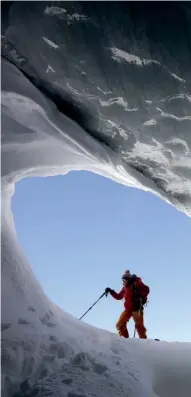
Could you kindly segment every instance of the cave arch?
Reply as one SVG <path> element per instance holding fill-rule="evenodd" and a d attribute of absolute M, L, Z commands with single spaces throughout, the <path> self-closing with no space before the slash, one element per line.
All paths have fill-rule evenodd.
<path fill-rule="evenodd" d="M 11 210 L 11 197 L 14 192 L 14 184 L 23 176 L 64 174 L 72 170 L 87 170 L 101 174 L 118 182 L 153 192 L 186 213 L 190 215 L 190 96 L 190 35 L 189 31 L 190 5 L 173 5 L 173 11 L 168 2 L 163 11 L 159 2 L 157 13 L 156 4 L 149 9 L 145 9 L 145 5 L 140 5 L 137 12 L 135 5 L 115 5 L 115 18 L 111 18 L 112 14 L 111 7 L 105 15 L 102 7 L 96 13 L 93 38 L 97 45 L 101 42 L 98 35 L 99 21 L 108 29 L 107 34 L 100 29 L 107 50 L 103 57 L 93 58 L 97 70 L 104 70 L 99 80 L 100 86 L 96 86 L 99 93 L 94 88 L 84 102 L 92 104 L 93 114 L 104 116 L 104 123 L 110 122 L 107 126 L 117 139 L 112 140 L 94 130 L 96 117 L 88 126 L 88 132 L 70 118 L 61 113 L 51 98 L 43 95 L 36 83 L 40 76 L 36 75 L 35 85 L 27 76 L 35 74 L 36 70 L 48 74 L 51 70 L 42 56 L 42 62 L 35 68 L 32 60 L 36 60 L 35 48 L 42 49 L 44 44 L 56 50 L 58 45 L 46 37 L 41 26 L 45 20 L 45 14 L 50 18 L 60 18 L 61 13 L 58 9 L 50 10 L 49 5 L 22 4 L 22 10 L 19 2 L 9 2 L 9 13 L 3 21 L 2 60 L 2 264 L 2 327 L 7 333 L 9 341 L 23 342 L 23 336 L 27 338 L 27 326 L 32 323 L 33 335 L 46 334 L 57 325 L 58 335 L 69 335 L 76 325 L 76 320 L 63 314 L 45 295 L 18 245 Z M 78 14 L 72 9 L 68 12 L 62 11 L 62 18 L 67 18 L 67 29 L 72 20 L 79 21 L 80 12 L 91 12 L 88 4 L 77 4 Z M 72 340 L 73 348 L 78 350 L 80 344 L 86 346 L 82 334 L 89 335 L 89 329 L 79 324 L 80 339 L 79 343 Z M 109 347 L 112 341 L 103 333 L 101 337 L 93 330 L 95 340 L 100 349 L 106 343 Z M 24 351 L 18 343 L 14 364 L 16 369 L 19 354 L 23 355 L 22 365 L 28 363 L 26 355 L 28 339 Z M 82 48 L 90 50 L 90 37 L 87 27 L 80 31 L 80 38 L 86 33 L 87 41 L 81 41 Z M 26 35 L 30 40 L 34 57 L 28 58 L 28 46 L 20 40 Z M 147 162 L 148 148 L 157 135 L 158 141 L 151 148 L 149 155 L 151 169 L 158 173 L 149 172 Z M 17 10 L 17 6 L 22 16 L 26 12 L 28 25 L 20 25 Z M 43 10 L 41 22 L 32 30 L 36 8 L 38 17 Z M 34 336 L 33 351 L 41 351 L 42 346 Z M 73 77 L 77 81 L 80 73 L 85 78 L 86 73 L 78 68 Z M 74 70 L 75 62 L 70 67 L 66 67 L 67 77 L 71 77 L 69 72 Z M 137 395 L 143 395 L 144 382 L 140 383 Z M 53 38 L 58 39 L 62 49 L 63 42 L 54 29 Z M 85 85 L 79 85 L 74 97 L 83 91 Z M 111 62 L 106 71 L 104 61 L 108 56 Z M 67 63 L 62 59 L 62 68 L 57 64 L 59 74 Z M 43 25 L 47 36 L 51 24 Z M 131 155 L 136 143 L 138 143 L 133 161 Z M 26 325 L 24 333 L 20 333 L 20 324 Z M 18 366 L 17 375 L 21 376 L 23 369 Z M 122 25 L 118 7 L 122 7 Z M 152 154 L 156 151 L 159 156 L 153 160 Z M 74 93 L 75 88 L 71 85 L 69 91 Z M 127 41 L 127 27 L 131 33 Z M 83 357 L 79 356 L 77 362 L 83 362 Z M 124 22 L 128 13 L 128 25 Z M 27 313 L 27 318 L 23 318 L 22 313 Z M 137 49 L 137 45 L 140 41 L 142 45 Z M 73 46 L 73 52 L 77 51 L 77 47 Z M 100 54 L 97 46 L 95 54 Z M 115 112 L 117 108 L 119 112 L 117 118 Z M 130 147 L 130 157 L 126 155 Z M 58 57 L 64 54 L 57 51 Z M 165 138 L 169 128 L 170 135 Z M 118 25 L 114 27 L 116 17 Z M 58 25 L 62 27 L 62 21 L 59 21 Z M 125 156 L 122 150 L 125 144 Z M 99 129 L 99 122 L 95 127 Z M 150 36 L 153 31 L 152 41 Z M 107 36 L 110 42 L 109 48 Z M 92 72 L 91 66 L 88 72 Z"/>

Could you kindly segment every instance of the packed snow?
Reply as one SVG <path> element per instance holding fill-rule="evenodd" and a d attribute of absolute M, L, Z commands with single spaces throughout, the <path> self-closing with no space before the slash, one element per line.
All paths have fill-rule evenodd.
<path fill-rule="evenodd" d="M 113 333 L 93 327 L 73 317 L 56 306 L 44 293 L 18 242 L 11 206 L 15 185 L 22 177 L 63 175 L 71 171 L 87 170 L 104 176 L 122 184 L 152 192 L 187 214 L 191 215 L 190 156 L 190 102 L 188 64 L 183 75 L 178 76 L 178 67 L 164 53 L 170 66 L 164 66 L 161 47 L 160 57 L 141 55 L 136 49 L 126 48 L 126 40 L 120 37 L 115 24 L 114 36 L 110 40 L 112 29 L 104 21 L 104 28 L 109 27 L 104 37 L 105 43 L 97 52 L 103 51 L 98 62 L 88 56 L 92 48 L 86 46 L 89 39 L 99 44 L 98 29 L 91 37 L 84 29 L 100 27 L 103 20 L 96 15 L 94 24 L 88 8 L 84 11 L 78 5 L 68 12 L 69 4 L 64 3 L 64 8 L 38 4 L 20 8 L 19 2 L 13 2 L 8 26 L 2 40 L 3 57 L 2 62 L 2 221 L 2 315 L 1 320 L 2 342 L 2 397 L 190 397 L 191 383 L 191 343 L 185 343 L 132 339 L 126 340 Z M 70 106 L 78 99 L 78 105 L 90 104 L 87 113 L 97 117 L 97 123 L 88 129 L 65 115 L 66 101 L 62 112 L 54 101 L 57 96 L 48 97 L 39 88 L 48 81 L 72 98 Z M 78 56 L 78 48 L 72 46 L 69 37 L 77 41 L 75 33 L 76 25 L 81 26 L 82 31 L 76 30 L 80 39 L 86 37 L 87 42 L 80 41 L 84 46 Z M 63 23 L 67 27 L 64 38 L 59 36 L 61 23 L 67 19 L 69 24 Z M 84 72 L 79 67 L 80 81 L 77 66 L 83 62 Z M 97 73 L 108 64 L 103 74 Z M 100 135 L 93 134 L 95 125 Z M 54 56 L 54 63 L 47 57 Z M 118 86 L 117 78 L 123 82 Z M 148 84 L 146 92 L 144 84 Z M 118 13 L 112 23 L 117 19 Z M 114 72 L 117 77 L 113 79 Z"/>

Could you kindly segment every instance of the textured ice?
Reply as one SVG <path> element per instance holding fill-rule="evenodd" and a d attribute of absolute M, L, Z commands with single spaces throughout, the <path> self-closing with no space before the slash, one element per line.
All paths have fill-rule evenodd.
<path fill-rule="evenodd" d="M 63 8 L 55 6 L 46 6 L 46 7 L 44 11 L 45 14 L 50 15 L 55 15 L 57 16 L 67 13 L 67 10 Z"/>
<path fill-rule="evenodd" d="M 173 13 L 170 3 L 115 3 L 59 2 L 59 8 L 44 2 L 4 2 L 2 12 L 2 230 L 2 397 L 33 397 L 37 396 L 78 397 L 123 397 L 169 397 L 190 396 L 191 384 L 191 344 L 133 340 L 126 341 L 111 333 L 97 329 L 77 320 L 54 305 L 43 292 L 19 245 L 11 211 L 11 200 L 16 182 L 26 176 L 43 176 L 65 174 L 72 170 L 88 170 L 112 179 L 119 183 L 152 192 L 187 214 L 191 215 L 191 61 L 189 28 L 190 20 L 190 4 L 173 3 Z"/>
<path fill-rule="evenodd" d="M 57 49 L 59 46 L 58 45 L 47 38 L 45 37 L 43 37 L 43 40 L 49 45 L 55 49 Z"/>
<path fill-rule="evenodd" d="M 120 49 L 116 48 L 110 48 L 110 50 L 112 54 L 112 58 L 118 62 L 125 61 L 129 63 L 133 63 L 137 65 L 138 66 L 142 66 L 152 64 L 152 63 L 160 65 L 160 64 L 158 61 L 150 59 L 142 59 L 139 57 L 133 54 L 131 54 Z"/>

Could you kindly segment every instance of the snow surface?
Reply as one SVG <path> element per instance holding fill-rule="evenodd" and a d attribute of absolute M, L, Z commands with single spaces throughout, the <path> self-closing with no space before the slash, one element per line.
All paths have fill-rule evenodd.
<path fill-rule="evenodd" d="M 133 102 L 131 96 L 132 88 L 129 84 L 129 94 L 122 96 L 122 90 L 115 91 L 112 85 L 101 84 L 103 80 L 96 81 L 96 73 L 92 73 L 91 80 L 86 69 L 88 58 L 83 61 L 83 79 L 87 78 L 91 84 L 88 89 L 78 87 L 78 79 L 58 80 L 56 57 L 60 49 L 55 42 L 63 42 L 50 32 L 51 40 L 46 37 L 47 30 L 35 29 L 35 33 L 40 31 L 41 35 L 39 41 L 36 37 L 35 45 L 46 47 L 54 55 L 48 64 L 42 56 L 45 74 L 51 77 L 55 76 L 54 84 L 67 89 L 69 94 L 78 97 L 82 104 L 85 99 L 105 123 L 106 129 L 118 142 L 120 137 L 127 143 L 128 150 L 123 157 L 122 152 L 113 149 L 103 141 L 96 139 L 78 124 L 58 110 L 55 104 L 38 90 L 19 69 L 25 64 L 27 52 L 30 46 L 26 45 L 22 48 L 22 38 L 28 34 L 28 40 L 33 37 L 32 22 L 27 33 L 23 23 L 21 29 L 21 36 L 17 36 L 18 32 L 17 25 L 22 20 L 18 18 L 14 27 L 14 11 L 12 17 L 12 25 L 6 35 L 19 45 L 25 53 L 22 57 L 4 36 L 3 47 L 4 53 L 10 61 L 2 59 L 2 259 L 2 316 L 1 320 L 2 340 L 2 397 L 9 397 L 109 397 L 190 397 L 191 383 L 191 343 L 171 343 L 140 340 L 136 339 L 125 340 L 112 333 L 98 329 L 76 319 L 59 308 L 45 295 L 17 240 L 17 235 L 11 210 L 11 200 L 16 182 L 25 177 L 65 174 L 72 170 L 88 170 L 112 179 L 119 183 L 152 192 L 186 213 L 191 214 L 190 197 L 191 193 L 190 178 L 190 94 L 184 92 L 185 78 L 174 73 L 174 69 L 165 66 L 157 60 L 145 56 L 141 58 L 132 51 L 127 51 L 111 42 L 107 49 L 111 59 L 117 67 L 125 63 L 141 71 L 154 67 L 154 78 L 157 71 L 164 71 L 161 78 L 171 78 L 174 84 L 180 83 L 181 91 L 169 90 L 165 82 L 165 90 L 160 89 L 164 95 L 156 100 L 151 90 L 144 100 L 148 108 L 138 109 L 137 105 L 142 94 L 138 89 Z M 69 12 L 64 8 L 44 6 L 43 11 L 46 19 L 66 20 L 72 25 L 93 25 L 92 21 L 85 13 Z M 135 168 L 140 159 L 151 170 L 157 171 L 157 175 L 163 177 L 168 189 L 162 189 L 154 180 L 152 172 L 148 175 Z M 42 71 L 40 62 L 41 50 L 36 57 L 38 69 Z M 72 61 L 68 72 L 77 68 L 77 60 Z M 136 85 L 136 75 L 132 73 L 132 83 Z M 113 109 L 120 111 L 118 119 Z M 88 19 L 92 24 L 81 23 Z M 131 163 L 124 162 L 126 155 Z M 125 115 L 124 122 L 118 123 Z M 182 103 L 186 104 L 182 112 Z M 29 12 L 29 23 L 32 18 Z M 126 129 L 127 119 L 129 123 Z"/>

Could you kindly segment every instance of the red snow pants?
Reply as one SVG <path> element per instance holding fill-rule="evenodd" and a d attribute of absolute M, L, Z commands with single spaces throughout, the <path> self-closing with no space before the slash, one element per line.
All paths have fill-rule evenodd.
<path fill-rule="evenodd" d="M 117 330 L 119 335 L 124 337 L 127 338 L 129 337 L 127 326 L 128 321 L 129 321 L 132 316 L 135 323 L 135 327 L 139 336 L 139 338 L 146 339 L 147 339 L 146 331 L 147 331 L 144 325 L 144 315 L 142 311 L 128 311 L 126 310 L 122 312 L 116 325 Z"/>

